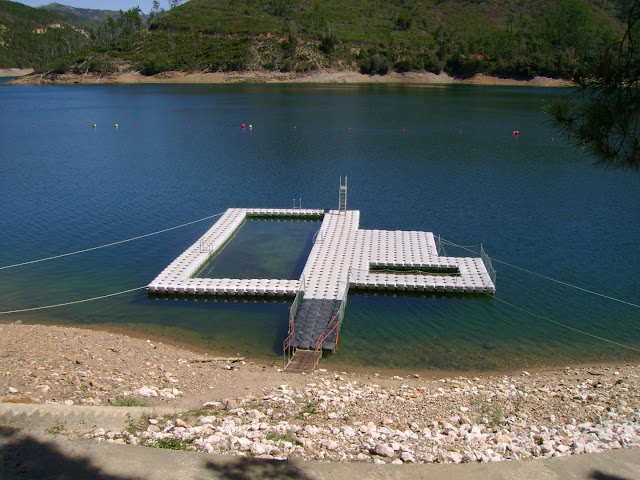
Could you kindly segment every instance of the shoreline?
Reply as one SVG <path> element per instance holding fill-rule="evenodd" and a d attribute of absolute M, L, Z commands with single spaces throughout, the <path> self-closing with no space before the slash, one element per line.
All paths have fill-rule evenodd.
<path fill-rule="evenodd" d="M 86 74 L 30 74 L 16 78 L 6 83 L 12 85 L 67 85 L 80 84 L 84 85 L 97 84 L 308 84 L 331 85 L 396 85 L 415 86 L 428 85 L 433 86 L 458 85 L 507 86 L 546 87 L 570 87 L 575 85 L 570 81 L 537 76 L 529 80 L 521 80 L 478 74 L 468 78 L 455 78 L 445 73 L 435 74 L 428 72 L 411 72 L 403 73 L 391 72 L 385 75 L 366 75 L 353 71 L 320 70 L 307 73 L 277 72 L 269 71 L 207 72 L 166 71 L 153 76 L 144 76 L 134 71 L 123 71 L 106 75 Z"/>
<path fill-rule="evenodd" d="M 10 323 L 0 325 L 0 401 L 8 405 L 22 403 L 51 403 L 66 406 L 83 405 L 90 412 L 90 406 L 146 406 L 153 412 L 122 429 L 106 427 L 98 421 L 72 428 L 61 419 L 52 427 L 57 434 L 103 442 L 282 460 L 294 458 L 347 463 L 480 463 L 510 460 L 557 457 L 640 446 L 640 408 L 636 402 L 640 391 L 640 364 L 620 363 L 614 366 L 595 363 L 587 367 L 560 367 L 537 372 L 520 371 L 509 374 L 454 375 L 434 380 L 417 374 L 391 377 L 377 373 L 331 372 L 323 368 L 307 374 L 284 373 L 280 367 L 257 364 L 242 358 L 217 358 L 161 343 L 90 329 Z"/>
<path fill-rule="evenodd" d="M 0 332 L 5 325 L 15 325 L 45 330 L 55 328 L 110 334 L 139 341 L 150 341 L 154 344 L 162 344 L 197 356 L 227 358 L 239 358 L 263 368 L 282 368 L 282 355 L 274 353 L 273 357 L 253 356 L 249 353 L 239 353 L 230 348 L 211 348 L 201 345 L 194 344 L 185 339 L 173 336 L 169 333 L 164 334 L 153 330 L 145 332 L 145 324 L 89 324 L 81 325 L 53 323 L 44 322 L 40 319 L 34 322 L 20 320 L 0 321 Z M 533 374 L 542 374 L 567 368 L 586 369 L 595 365 L 599 367 L 612 368 L 622 364 L 627 365 L 634 364 L 633 360 L 608 360 L 565 362 L 520 366 L 510 366 L 499 369 L 473 370 L 444 370 L 425 367 L 407 368 L 355 365 L 340 363 L 336 364 L 320 361 L 319 368 L 331 373 L 349 374 L 367 378 L 400 376 L 409 378 L 417 375 L 421 378 L 433 380 L 456 377 L 496 377 L 520 374 L 523 370 Z M 0 396 L 2 391 L 0 386 Z"/>

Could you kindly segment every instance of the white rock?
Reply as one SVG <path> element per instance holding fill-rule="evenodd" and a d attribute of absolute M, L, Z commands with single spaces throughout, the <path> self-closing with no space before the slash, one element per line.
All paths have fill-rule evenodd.
<path fill-rule="evenodd" d="M 64 401 L 64 404 L 68 406 L 74 405 L 75 402 L 73 400 L 69 399 Z"/>
<path fill-rule="evenodd" d="M 263 455 L 267 453 L 268 451 L 268 446 L 264 445 L 260 443 L 253 443 L 250 448 L 251 453 L 254 455 Z"/>
<path fill-rule="evenodd" d="M 16 388 L 12 387 L 8 387 L 7 390 L 7 392 L 10 394 L 14 394 L 18 393 L 18 390 Z"/>
<path fill-rule="evenodd" d="M 463 457 L 460 453 L 456 452 L 449 452 L 446 456 L 450 462 L 455 463 L 461 463 L 463 458 Z"/>
<path fill-rule="evenodd" d="M 136 391 L 137 394 L 143 397 L 158 397 L 158 393 L 155 389 L 148 387 L 145 386 L 140 388 L 140 389 Z"/>
<path fill-rule="evenodd" d="M 415 459 L 412 453 L 408 452 L 403 452 L 400 457 L 404 463 L 415 463 Z"/>
<path fill-rule="evenodd" d="M 243 437 L 238 440 L 239 447 L 241 451 L 247 451 L 251 449 L 252 445 L 252 441 L 245 437 Z"/>
<path fill-rule="evenodd" d="M 313 425 L 307 425 L 304 427 L 304 431 L 307 433 L 312 436 L 316 435 L 319 431 L 319 428 Z"/>
<path fill-rule="evenodd" d="M 328 450 L 335 450 L 337 449 L 339 445 L 336 441 L 330 440 L 324 440 L 321 444 L 322 446 Z"/>
<path fill-rule="evenodd" d="M 374 451 L 377 455 L 385 457 L 390 457 L 388 458 L 394 457 L 395 453 L 394 449 L 390 446 L 387 444 L 377 444 L 375 447 Z"/>
<path fill-rule="evenodd" d="M 214 451 L 214 449 L 212 445 L 208 443 L 205 443 L 204 448 L 204 449 L 207 453 L 212 454 Z"/>

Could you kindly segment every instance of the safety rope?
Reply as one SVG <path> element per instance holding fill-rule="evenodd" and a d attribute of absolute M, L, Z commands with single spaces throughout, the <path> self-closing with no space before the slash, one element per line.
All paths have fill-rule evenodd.
<path fill-rule="evenodd" d="M 121 295 L 143 289 L 148 287 L 144 286 L 113 293 L 91 298 L 73 301 L 59 304 L 15 310 L 0 312 L 0 315 L 33 311 L 53 308 L 88 302 Z"/>
<path fill-rule="evenodd" d="M 529 314 L 535 317 L 562 327 L 582 334 L 608 343 L 635 351 L 640 353 L 640 349 L 627 345 L 619 343 L 609 339 L 575 328 L 554 320 L 548 318 L 530 311 L 506 301 L 493 295 L 488 295 L 495 300 L 505 304 L 513 308 Z"/>
<path fill-rule="evenodd" d="M 208 216 L 203 218 L 182 224 L 146 234 L 98 246 L 72 252 L 20 263 L 0 267 L 1 270 L 42 262 L 79 254 L 125 243 L 145 238 L 162 233 L 177 229 L 207 220 L 223 215 L 225 213 L 223 212 L 217 214 Z"/>
<path fill-rule="evenodd" d="M 529 270 L 495 258 L 488 256 L 490 260 L 527 273 L 547 280 L 553 282 L 591 294 L 637 308 L 640 308 L 640 305 L 597 292 L 572 284 L 546 276 Z M 471 252 L 477 255 L 480 255 L 480 253 L 465 247 L 443 239 L 441 239 L 442 242 Z"/>

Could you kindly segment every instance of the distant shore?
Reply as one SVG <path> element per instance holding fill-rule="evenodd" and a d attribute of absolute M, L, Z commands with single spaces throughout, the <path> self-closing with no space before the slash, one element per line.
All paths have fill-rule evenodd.
<path fill-rule="evenodd" d="M 53 84 L 232 84 L 266 84 L 270 83 L 283 84 L 291 83 L 318 84 L 381 84 L 404 85 L 440 85 L 459 84 L 497 86 L 566 87 L 574 86 L 572 82 L 566 80 L 543 77 L 535 77 L 529 80 L 521 80 L 478 74 L 468 78 L 457 78 L 444 73 L 436 74 L 425 72 L 389 73 L 385 75 L 365 75 L 353 71 L 320 70 L 306 73 L 261 71 L 219 72 L 196 72 L 170 71 L 147 77 L 135 71 L 124 71 L 106 75 L 89 74 L 31 74 L 18 77 L 7 83 L 24 85 Z"/>
<path fill-rule="evenodd" d="M 28 75 L 34 72 L 33 68 L 24 69 L 18 68 L 0 68 L 0 78 L 13 77 L 19 77 L 23 76 Z"/>

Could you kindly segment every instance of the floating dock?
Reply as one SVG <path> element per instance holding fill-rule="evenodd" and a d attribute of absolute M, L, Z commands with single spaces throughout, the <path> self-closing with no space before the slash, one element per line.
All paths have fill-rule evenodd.
<path fill-rule="evenodd" d="M 495 293 L 495 285 L 482 258 L 439 256 L 435 236 L 431 232 L 370 230 L 359 229 L 360 211 L 346 211 L 346 194 L 343 202 L 341 194 L 339 210 L 266 209 L 231 208 L 197 241 L 160 273 L 147 287 L 149 293 L 194 295 L 257 296 L 296 296 L 290 310 L 289 333 L 283 344 L 283 350 L 291 356 L 288 370 L 301 371 L 315 368 L 324 351 L 334 351 L 337 346 L 349 289 L 396 291 L 491 294 Z M 247 218 L 279 218 L 322 219 L 322 224 L 314 239 L 314 243 L 300 279 L 258 279 L 194 278 L 198 271 L 228 243 Z"/>

